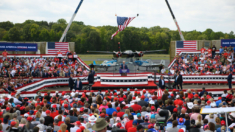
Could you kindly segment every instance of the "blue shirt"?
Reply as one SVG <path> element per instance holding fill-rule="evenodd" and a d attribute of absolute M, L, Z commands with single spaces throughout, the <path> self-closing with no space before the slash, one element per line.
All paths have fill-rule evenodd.
<path fill-rule="evenodd" d="M 206 105 L 205 108 L 211 108 L 211 106 Z"/>
<path fill-rule="evenodd" d="M 220 54 L 223 53 L 224 49 L 222 48 L 219 49 Z"/>
<path fill-rule="evenodd" d="M 111 115 L 112 115 L 112 113 L 116 111 L 117 113 L 117 110 L 113 108 L 107 108 L 106 110 L 106 114 Z"/>
<path fill-rule="evenodd" d="M 219 100 L 217 102 L 216 100 L 216 105 L 218 108 L 219 104 L 223 101 L 221 100 Z"/>

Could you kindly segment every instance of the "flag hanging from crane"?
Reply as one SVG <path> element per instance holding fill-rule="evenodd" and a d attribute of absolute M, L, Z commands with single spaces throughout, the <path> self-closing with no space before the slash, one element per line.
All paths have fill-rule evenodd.
<path fill-rule="evenodd" d="M 113 39 L 114 36 L 118 34 L 118 32 L 123 31 L 128 25 L 135 17 L 121 17 L 117 16 L 117 19 L 118 29 L 119 27 L 118 31 L 117 31 L 112 35 L 111 39 Z"/>

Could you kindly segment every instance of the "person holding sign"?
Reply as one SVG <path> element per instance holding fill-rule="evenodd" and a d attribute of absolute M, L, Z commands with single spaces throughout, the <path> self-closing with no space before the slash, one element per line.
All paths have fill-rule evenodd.
<path fill-rule="evenodd" d="M 60 50 L 57 52 L 57 56 L 59 59 L 59 61 L 60 63 L 63 56 L 61 51 Z"/>

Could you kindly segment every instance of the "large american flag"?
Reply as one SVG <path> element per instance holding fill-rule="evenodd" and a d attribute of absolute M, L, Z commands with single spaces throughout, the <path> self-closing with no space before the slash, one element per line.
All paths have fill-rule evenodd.
<path fill-rule="evenodd" d="M 117 19 L 118 29 L 119 27 L 118 31 L 117 31 L 112 35 L 111 39 L 113 39 L 114 36 L 118 34 L 117 33 L 124 30 L 127 26 L 135 17 L 118 17 L 117 15 Z"/>
<path fill-rule="evenodd" d="M 176 53 L 184 52 L 189 51 L 197 51 L 197 41 L 176 41 Z"/>
<path fill-rule="evenodd" d="M 67 53 L 69 43 L 67 42 L 47 42 L 47 54 L 57 54 L 58 50 L 59 52 L 59 49 L 62 54 L 66 54 L 66 51 Z"/>

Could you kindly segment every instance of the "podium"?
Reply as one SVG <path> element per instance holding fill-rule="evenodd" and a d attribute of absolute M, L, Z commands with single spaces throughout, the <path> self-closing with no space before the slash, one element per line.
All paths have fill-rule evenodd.
<path fill-rule="evenodd" d="M 119 74 L 120 72 L 121 76 L 127 76 L 127 73 L 129 73 L 129 69 L 119 69 Z"/>

